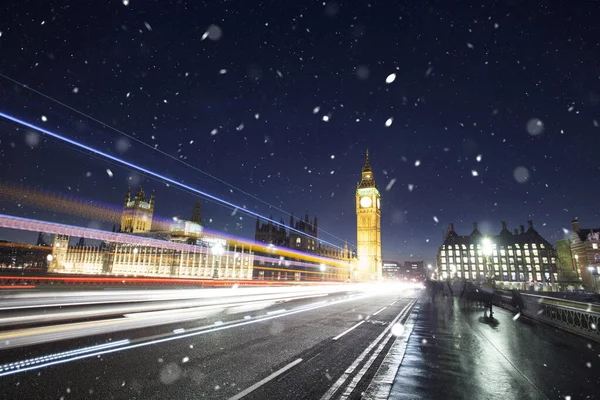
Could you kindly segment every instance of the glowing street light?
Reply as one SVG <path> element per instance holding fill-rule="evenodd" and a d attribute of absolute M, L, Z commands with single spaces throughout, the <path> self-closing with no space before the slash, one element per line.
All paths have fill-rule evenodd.
<path fill-rule="evenodd" d="M 324 263 L 321 263 L 320 266 L 320 270 L 322 273 L 322 278 L 323 282 L 325 280 L 325 276 L 326 266 Z"/>
<path fill-rule="evenodd" d="M 491 240 L 487 237 L 484 237 L 481 243 L 481 246 L 485 261 L 486 277 L 486 278 L 491 279 L 491 275 L 493 275 L 494 274 L 490 274 L 490 263 L 489 259 L 490 259 L 493 252 L 493 244 Z"/>
<path fill-rule="evenodd" d="M 211 248 L 212 255 L 216 257 L 215 265 L 214 263 L 213 278 L 215 279 L 219 278 L 219 268 L 220 256 L 224 255 L 225 250 L 223 245 L 219 242 L 216 242 Z"/>

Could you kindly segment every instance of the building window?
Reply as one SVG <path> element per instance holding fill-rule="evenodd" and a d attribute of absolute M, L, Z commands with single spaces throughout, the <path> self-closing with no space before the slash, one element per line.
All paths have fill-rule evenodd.
<path fill-rule="evenodd" d="M 476 255 L 475 254 L 474 250 L 470 250 L 470 255 L 472 256 Z"/>
<path fill-rule="evenodd" d="M 449 257 L 448 260 L 449 263 L 453 263 L 454 262 L 454 258 L 453 257 Z"/>
<path fill-rule="evenodd" d="M 443 249 L 440 254 L 441 254 L 442 258 L 443 257 L 445 256 L 445 252 Z"/>
<path fill-rule="evenodd" d="M 533 250 L 532 252 L 534 256 L 538 256 L 538 250 Z"/>
<path fill-rule="evenodd" d="M 592 243 L 592 249 L 598 249 L 598 244 L 596 243 Z"/>
<path fill-rule="evenodd" d="M 466 245 L 464 244 L 462 244 L 462 249 L 465 250 L 466 250 Z"/>
<path fill-rule="evenodd" d="M 468 263 L 468 257 L 463 257 L 463 261 L 464 263 Z"/>
<path fill-rule="evenodd" d="M 460 250 L 455 250 L 455 256 L 460 256 Z"/>
<path fill-rule="evenodd" d="M 493 260 L 496 265 L 498 262 L 498 257 L 493 257 Z"/>
<path fill-rule="evenodd" d="M 537 247 L 535 243 L 532 244 L 532 249 L 536 249 Z"/>
<path fill-rule="evenodd" d="M 547 257 L 543 257 L 542 259 L 544 264 L 547 264 L 548 262 L 548 258 Z"/>
<path fill-rule="evenodd" d="M 510 248 L 508 252 L 509 256 L 513 256 L 513 253 L 514 255 L 512 248 L 511 250 Z"/>

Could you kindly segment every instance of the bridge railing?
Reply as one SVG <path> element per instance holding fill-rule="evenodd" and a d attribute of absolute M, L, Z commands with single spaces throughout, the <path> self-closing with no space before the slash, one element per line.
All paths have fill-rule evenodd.
<path fill-rule="evenodd" d="M 558 299 L 553 297 L 521 293 L 501 292 L 497 292 L 496 298 L 500 306 L 516 311 L 519 309 L 522 315 L 534 320 L 548 324 L 595 341 L 600 342 L 600 307 L 597 305 L 569 300 Z M 517 308 L 518 303 L 522 306 Z"/>

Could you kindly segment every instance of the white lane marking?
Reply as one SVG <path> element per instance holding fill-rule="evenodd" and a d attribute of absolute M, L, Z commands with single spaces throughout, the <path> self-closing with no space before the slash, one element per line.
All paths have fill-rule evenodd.
<path fill-rule="evenodd" d="M 356 387 L 373 363 L 377 358 L 390 339 L 394 336 L 392 332 L 390 332 L 385 339 L 381 341 L 381 342 L 377 348 L 361 369 L 354 377 L 350 383 L 346 388 L 344 392 L 340 397 L 340 400 L 344 400 L 348 399 Z M 413 309 L 410 308 L 405 314 L 406 314 Z"/>
<path fill-rule="evenodd" d="M 34 364 L 39 364 L 48 361 L 85 353 L 107 348 L 114 347 L 130 343 L 128 339 L 121 340 L 102 344 L 83 348 L 41 356 L 34 358 L 3 365 L 0 365 L 0 372 L 11 370 L 16 368 L 20 368 Z"/>
<path fill-rule="evenodd" d="M 332 339 L 333 340 L 337 340 L 343 336 L 356 328 L 365 322 L 364 320 L 356 324 L 350 328 L 340 334 Z"/>
<path fill-rule="evenodd" d="M 397 301 L 392 301 L 394 302 L 390 303 L 390 306 L 395 304 Z"/>
<path fill-rule="evenodd" d="M 185 331 L 184 328 L 176 328 L 178 329 L 174 329 L 173 332 L 175 334 L 185 333 L 183 332 Z"/>
<path fill-rule="evenodd" d="M 387 308 L 387 307 L 388 306 L 384 307 L 372 314 L 372 316 L 374 316 L 378 314 Z"/>
<path fill-rule="evenodd" d="M 238 400 L 242 398 L 257 389 L 261 386 L 275 378 L 293 367 L 303 361 L 301 358 L 296 359 L 296 360 L 277 371 L 251 386 L 234 396 L 228 400 Z"/>
<path fill-rule="evenodd" d="M 416 300 L 413 300 L 407 304 L 394 319 L 372 343 L 364 350 L 346 370 L 340 377 L 321 398 L 321 400 L 330 400 L 337 391 L 345 382 L 363 360 L 387 333 L 391 328 L 403 315 Z"/>
<path fill-rule="evenodd" d="M 288 312 L 241 322 L 235 321 L 219 326 L 210 325 L 196 328 L 196 331 L 174 336 L 170 336 L 158 339 L 148 340 L 145 338 L 136 339 L 135 342 L 121 347 L 108 349 L 91 353 L 78 355 L 59 360 L 54 360 L 54 357 L 46 362 L 9 371 L 0 371 L 0 377 L 42 368 L 97 356 L 158 344 L 219 331 L 266 321 L 304 312 L 322 308 L 337 304 L 366 298 L 371 296 L 371 294 L 363 294 L 314 306 L 307 306 Z"/>

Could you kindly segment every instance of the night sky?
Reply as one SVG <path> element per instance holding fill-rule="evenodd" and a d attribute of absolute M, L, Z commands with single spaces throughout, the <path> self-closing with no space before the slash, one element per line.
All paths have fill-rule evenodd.
<path fill-rule="evenodd" d="M 297 215 L 318 215 L 320 228 L 352 243 L 356 240 L 354 194 L 367 148 L 382 197 L 382 236 L 384 259 L 433 261 L 447 223 L 454 222 L 458 233 L 469 234 L 473 221 L 479 221 L 481 232 L 497 233 L 504 219 L 511 229 L 532 219 L 538 231 L 553 243 L 566 235 L 571 219 L 579 216 L 582 226 L 598 226 L 600 118 L 600 4 L 594 1 L 491 1 L 330 2 L 314 1 L 179 1 L 115 0 L 107 2 L 4 2 L 0 20 L 0 82 L 0 110 L 138 164 L 268 216 L 269 204 Z M 22 128 L 3 119 L 0 123 L 0 181 L 120 204 L 128 186 L 156 191 L 158 216 L 191 218 L 195 196 Z M 210 228 L 252 238 L 256 219 L 206 201 L 202 210 Z M 0 200 L 2 213 L 110 229 L 109 225 Z M 90 119 L 37 93 L 21 88 L 7 76 L 98 120 Z M 35 241 L 35 234 L 24 236 L 0 230 L 0 239 Z M 272 210 L 274 218 L 290 219 L 279 210 Z M 340 245 L 339 239 L 322 234 L 322 238 Z M 207 177 L 203 170 L 232 186 Z M 135 138 L 127 138 L 103 123 Z"/>

